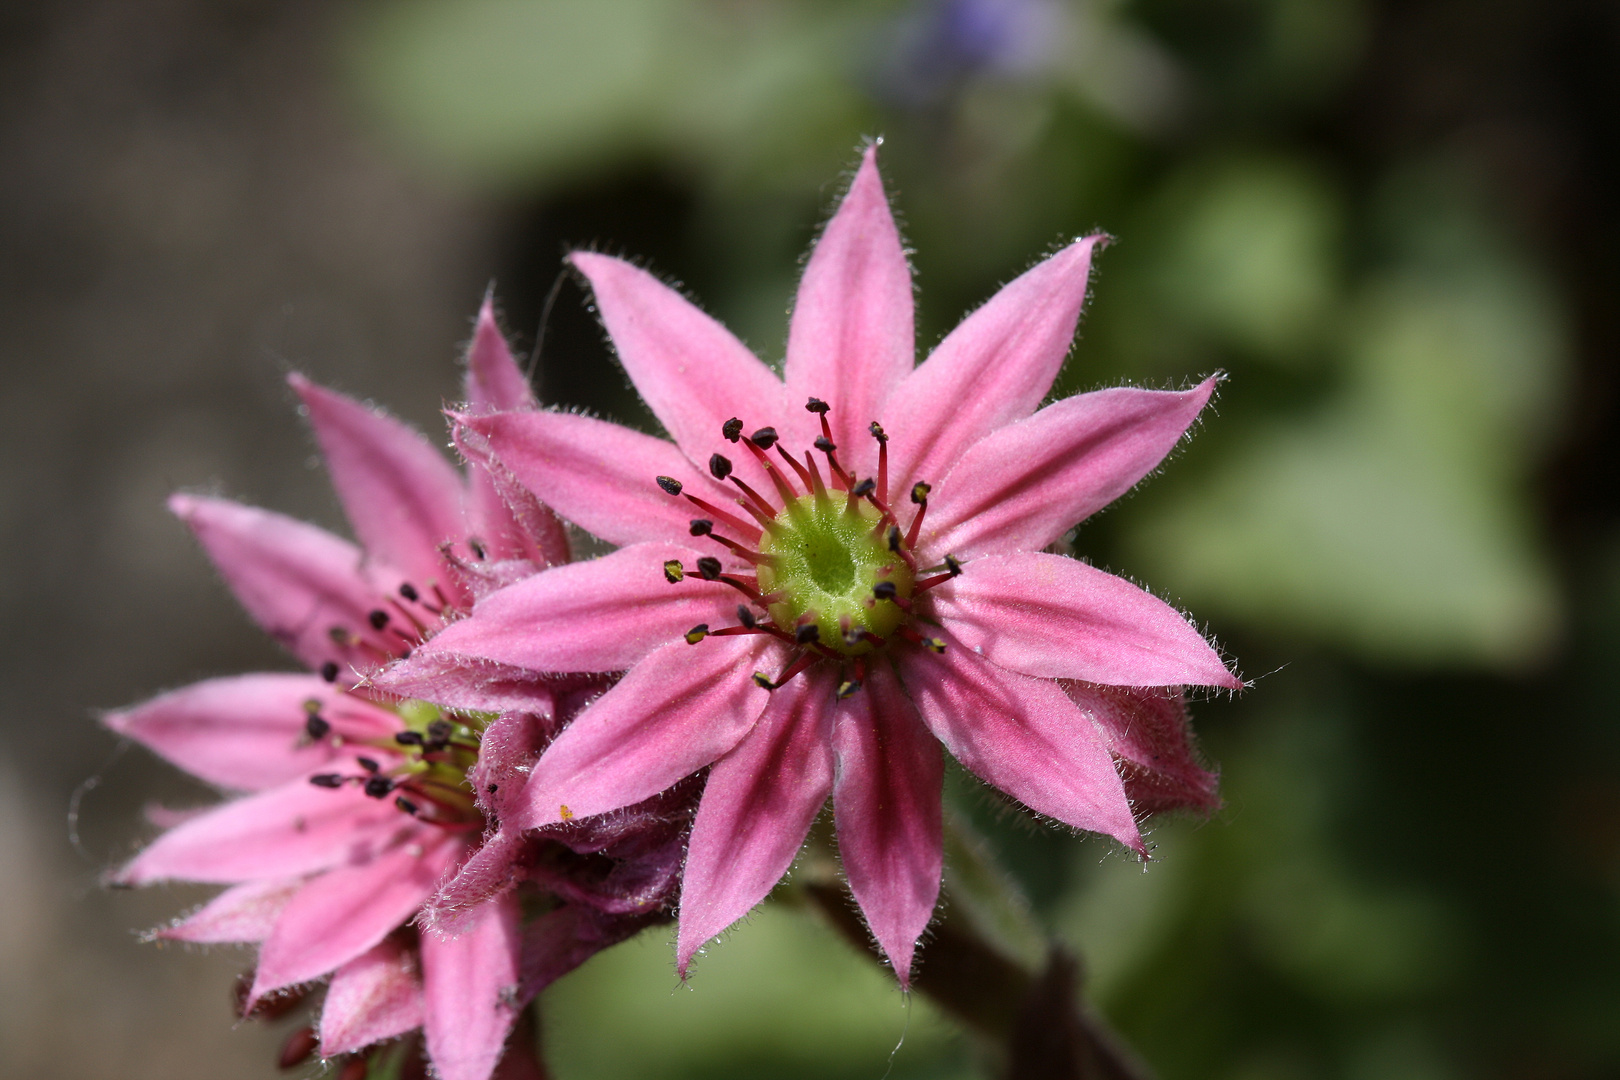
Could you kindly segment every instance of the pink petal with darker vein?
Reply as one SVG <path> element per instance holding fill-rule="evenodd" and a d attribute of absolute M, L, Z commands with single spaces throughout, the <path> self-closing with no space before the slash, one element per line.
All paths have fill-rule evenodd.
<path fill-rule="evenodd" d="M 937 902 L 942 872 L 942 808 L 943 757 L 937 742 L 924 726 L 887 664 L 873 664 L 863 689 L 837 706 L 833 740 L 837 761 L 833 797 L 840 858 L 851 889 L 873 935 L 890 962 L 902 987 L 909 987 L 914 950 Z"/>
<path fill-rule="evenodd" d="M 894 387 L 911 371 L 915 361 L 911 273 L 877 168 L 876 147 L 868 148 L 850 189 L 813 250 L 795 299 L 786 353 L 786 415 L 803 434 L 796 441 L 807 445 L 820 433 L 819 424 L 801 410 L 808 397 L 819 397 L 830 405 L 828 417 L 841 461 L 864 477 L 875 470 L 876 452 L 867 428 Z"/>
<path fill-rule="evenodd" d="M 171 926 L 160 929 L 154 934 L 157 938 L 201 944 L 258 942 L 267 938 L 282 910 L 304 883 L 302 878 L 245 882 L 227 889 L 200 909 Z"/>
<path fill-rule="evenodd" d="M 964 645 L 1002 667 L 1028 675 L 1077 679 L 1095 683 L 1131 686 L 1213 685 L 1234 689 L 1242 686 L 1198 632 L 1174 608 L 1123 579 L 1071 558 L 1037 552 L 977 558 L 967 564 L 962 575 L 939 587 L 933 594 L 936 614 Z"/>
<path fill-rule="evenodd" d="M 529 670 L 559 672 L 606 672 L 626 669 L 652 649 L 677 639 L 698 623 L 730 623 L 740 595 L 726 584 L 691 578 L 673 586 L 665 579 L 663 565 L 671 559 L 692 568 L 702 553 L 683 546 L 661 543 L 635 544 L 598 559 L 557 567 L 497 592 L 479 604 L 473 617 L 449 626 L 402 666 L 407 671 L 421 658 L 454 655 L 483 658 Z"/>
<path fill-rule="evenodd" d="M 955 462 L 930 501 L 938 510 L 922 543 L 929 551 L 952 552 L 960 558 L 1019 550 L 1039 550 L 1061 537 L 1065 531 L 1123 495 L 1162 461 L 1190 426 L 1212 394 L 1216 381 L 1211 377 L 1189 392 L 1159 392 L 1120 387 L 1069 397 L 984 438 Z"/>
<path fill-rule="evenodd" d="M 900 659 L 902 679 L 924 722 L 967 769 L 1037 811 L 1076 827 L 1109 834 L 1140 853 L 1146 852 L 1103 735 L 1052 681 L 1009 672 L 980 657 L 946 631 L 937 631 L 947 647 L 940 656 L 921 648 L 905 650 Z"/>
<path fill-rule="evenodd" d="M 285 878 L 367 860 L 393 838 L 406 819 L 390 804 L 367 798 L 357 786 L 323 789 L 300 779 L 258 794 L 230 801 L 165 833 L 113 877 L 119 884 L 138 885 L 169 879 L 228 884 L 260 878 Z M 385 763 L 392 763 L 393 756 L 372 751 Z"/>
<path fill-rule="evenodd" d="M 371 556 L 399 572 L 422 591 L 434 582 L 447 584 L 440 546 L 463 536 L 463 484 L 460 476 L 439 451 L 413 428 L 345 396 L 319 386 L 295 373 L 287 380 L 304 403 L 338 496 L 361 544 Z M 390 591 L 400 583 L 387 582 Z"/>
<path fill-rule="evenodd" d="M 1218 775 L 1204 767 L 1193 744 L 1188 713 L 1181 694 L 1174 689 L 1110 687 L 1060 680 L 1060 685 L 1072 701 L 1099 726 L 1107 738 L 1109 749 L 1122 762 L 1125 791 L 1137 813 L 1152 813 L 1175 809 L 1191 809 L 1208 812 L 1219 808 Z"/>
<path fill-rule="evenodd" d="M 782 385 L 774 373 L 718 322 L 655 277 L 623 260 L 590 252 L 574 252 L 568 259 L 590 281 L 598 309 L 624 368 L 640 395 L 686 456 L 695 463 L 707 462 L 711 453 L 727 446 L 721 435 L 722 424 L 735 415 L 743 420 L 747 431 L 778 423 L 784 414 Z M 768 479 L 747 451 L 730 456 L 739 473 L 757 488 Z M 803 401 L 791 405 L 802 411 Z"/>
<path fill-rule="evenodd" d="M 960 324 L 890 396 L 880 417 L 891 438 L 891 491 L 906 491 L 914 479 L 938 482 L 968 447 L 1003 425 L 1029 415 L 1047 394 L 1071 345 L 1086 292 L 1092 253 L 1101 237 L 1087 237 L 1048 258 L 1006 286 Z"/>
<path fill-rule="evenodd" d="M 567 728 L 541 758 L 524 793 L 525 811 L 511 824 L 527 829 L 557 823 L 570 817 L 585 817 L 639 802 L 714 762 L 734 747 L 753 726 L 769 697 L 749 676 L 784 650 L 766 637 L 709 638 L 695 647 L 679 641 L 651 652 Z"/>
<path fill-rule="evenodd" d="M 378 604 L 379 594 L 363 568 L 361 551 L 353 545 L 317 527 L 272 512 L 224 500 L 178 494 L 170 497 L 169 508 L 188 525 L 245 609 L 269 633 L 312 669 L 334 660 L 343 671 L 374 666 L 384 655 L 391 655 L 398 643 L 372 630 L 367 617 Z M 335 644 L 330 634 L 337 627 L 365 642 L 370 648 Z"/>
<path fill-rule="evenodd" d="M 565 528 L 553 512 L 492 456 L 486 439 L 461 424 L 453 427 L 453 443 L 468 463 L 470 528 L 493 560 L 510 560 L 531 563 L 530 570 L 565 563 L 570 560 L 570 545 Z M 474 591 L 474 599 L 481 599 L 482 593 Z"/>
<path fill-rule="evenodd" d="M 373 684 L 384 691 L 401 697 L 424 699 L 452 709 L 492 712 L 515 710 L 550 715 L 553 709 L 556 680 L 546 675 L 478 658 L 448 654 L 421 655 L 420 651 L 408 660 L 394 665 L 374 677 Z"/>
<path fill-rule="evenodd" d="M 786 873 L 832 788 L 831 718 L 836 679 L 830 671 L 812 670 L 773 693 L 755 728 L 711 769 L 692 831 L 682 883 L 677 950 L 677 970 L 684 979 L 690 961 L 700 947 L 756 906 Z"/>
<path fill-rule="evenodd" d="M 723 507 L 735 506 L 734 492 L 715 484 L 671 443 L 606 422 L 572 414 L 539 412 L 461 418 L 459 423 L 487 441 L 490 451 L 522 484 L 563 517 L 603 540 L 619 545 L 662 540 L 686 534 L 689 521 L 699 514 L 687 500 L 666 494 L 655 481 L 661 474 L 679 479 L 691 493 Z"/>
<path fill-rule="evenodd" d="M 426 932 L 421 945 L 426 1013 L 424 1027 L 428 1055 L 440 1080 L 487 1080 L 501 1056 L 505 1041 L 522 1005 L 519 964 L 521 945 L 518 900 L 509 895 L 485 903 L 457 937 L 447 938 Z"/>
<path fill-rule="evenodd" d="M 265 993 L 319 977 L 352 960 L 381 942 L 389 933 L 412 918 L 461 849 L 463 842 L 431 827 L 418 827 L 408 838 L 362 864 L 340 867 L 313 879 L 288 904 L 261 950 L 249 1005 Z"/>
<path fill-rule="evenodd" d="M 489 836 L 424 905 L 419 921 L 426 931 L 453 937 L 465 931 L 468 918 L 475 916 L 486 904 L 513 887 L 517 881 L 517 860 L 530 846 L 529 839 L 518 829 L 502 829 Z"/>
<path fill-rule="evenodd" d="M 101 718 L 110 729 L 136 740 L 199 778 L 228 788 L 259 790 L 300 777 L 344 752 L 331 737 L 311 741 L 306 732 L 310 702 L 319 705 L 318 712 L 331 726 L 332 733 L 346 740 L 388 738 L 401 726 L 396 715 L 340 691 L 314 675 L 260 673 L 208 680 L 160 696 L 131 709 L 112 712 Z"/>
<path fill-rule="evenodd" d="M 326 993 L 320 1021 L 320 1052 L 323 1057 L 355 1052 L 371 1044 L 405 1033 L 423 1024 L 423 995 L 413 954 L 390 937 L 336 970 Z"/>

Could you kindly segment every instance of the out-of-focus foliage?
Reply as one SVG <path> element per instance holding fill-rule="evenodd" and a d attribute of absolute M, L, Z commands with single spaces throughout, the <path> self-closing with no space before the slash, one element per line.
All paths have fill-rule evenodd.
<path fill-rule="evenodd" d="M 1100 845 L 1025 826 L 964 780 L 952 792 L 1032 898 L 1036 915 L 1088 957 L 1094 997 L 1169 1080 L 1605 1075 L 1620 1067 L 1616 842 L 1620 788 L 1588 774 L 1617 752 L 1603 683 L 1618 654 L 1615 560 L 1595 586 L 1592 556 L 1555 555 L 1537 485 L 1569 419 L 1574 331 L 1567 286 L 1505 207 L 1513 201 L 1478 132 L 1432 125 L 1391 135 L 1403 98 L 1431 94 L 1422 56 L 1390 59 L 1397 15 L 1363 0 L 549 0 L 378 0 L 347 26 L 344 54 L 358 98 L 397 150 L 446 183 L 506 202 L 516 229 L 500 292 L 521 331 L 533 326 L 563 244 L 598 244 L 651 260 L 776 363 L 799 259 L 863 136 L 884 135 L 883 165 L 917 258 L 922 347 L 1052 244 L 1096 228 L 1119 238 L 1101 258 L 1083 338 L 1060 392 L 1126 381 L 1172 386 L 1220 368 L 1231 376 L 1196 439 L 1135 497 L 1078 532 L 1076 550 L 1182 603 L 1232 646 L 1258 684 L 1241 700 L 1198 705 L 1206 749 L 1221 764 L 1228 808 L 1210 822 L 1160 825 L 1147 872 Z M 677 989 L 656 941 L 609 953 L 557 987 L 546 1003 L 559 1076 L 879 1075 L 904 1025 L 899 999 L 793 913 L 771 907 L 713 948 L 688 988 Z M 541 369 L 569 405 L 628 410 L 619 377 L 565 289 Z M 893 1075 L 962 1076 L 972 1066 L 943 1022 L 918 1003 Z"/>

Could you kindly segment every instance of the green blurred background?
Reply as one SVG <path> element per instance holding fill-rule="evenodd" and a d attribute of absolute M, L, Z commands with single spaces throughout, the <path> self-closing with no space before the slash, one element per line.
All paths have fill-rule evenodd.
<path fill-rule="evenodd" d="M 582 245 L 638 257 L 685 288 L 769 361 L 779 362 L 799 263 L 867 137 L 874 136 L 917 271 L 921 347 L 1052 246 L 1096 228 L 1113 234 L 1062 389 L 1179 385 L 1220 368 L 1230 374 L 1215 408 L 1160 476 L 1077 532 L 1075 550 L 1187 608 L 1256 682 L 1243 696 L 1194 705 L 1204 752 L 1221 768 L 1226 807 L 1209 821 L 1156 821 L 1147 871 L 1104 842 L 1031 826 L 958 776 L 950 797 L 992 842 L 1043 927 L 1084 955 L 1090 998 L 1167 1080 L 1557 1080 L 1620 1076 L 1620 726 L 1610 689 L 1620 656 L 1615 346 L 1620 342 L 1620 8 L 1593 0 L 893 0 L 378 0 L 362 4 L 61 1 L 3 15 L 8 92 L 0 135 L 6 355 L 6 661 L 13 697 L 0 758 L 10 880 L 0 884 L 0 1075 L 271 1076 L 273 1032 L 227 1030 L 224 981 L 246 957 L 155 952 L 128 937 L 197 895 L 96 893 L 95 872 L 137 844 L 144 800 L 201 801 L 206 793 L 95 731 L 85 714 L 198 676 L 283 661 L 255 638 L 158 501 L 173 486 L 206 486 L 332 523 L 338 520 L 278 381 L 293 366 L 437 430 L 436 404 L 455 395 L 454 347 L 490 280 L 518 343 L 532 348 L 565 250 Z M 778 903 L 716 944 L 681 988 L 662 931 L 600 956 L 545 996 L 546 1044 L 560 1079 L 981 1076 L 981 1050 L 804 913 Z M 544 335 L 538 377 L 544 399 L 647 425 L 575 283 L 563 278 Z M 67 793 L 91 775 L 77 852 L 64 837 Z"/>

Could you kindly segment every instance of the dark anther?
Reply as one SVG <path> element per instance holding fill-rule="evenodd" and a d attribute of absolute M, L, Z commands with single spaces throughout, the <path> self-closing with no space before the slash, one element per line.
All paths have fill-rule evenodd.
<path fill-rule="evenodd" d="M 913 485 L 910 494 L 911 501 L 915 504 L 921 505 L 926 504 L 927 498 L 931 491 L 931 487 L 928 483 L 919 481 Z"/>
<path fill-rule="evenodd" d="M 852 489 L 851 494 L 858 498 L 865 497 L 871 494 L 875 491 L 876 483 L 873 478 L 868 478 L 861 481 Z"/>
<path fill-rule="evenodd" d="M 358 757 L 356 760 L 362 769 L 369 773 L 375 773 L 379 771 L 380 767 L 378 762 L 368 757 Z"/>
<path fill-rule="evenodd" d="M 750 437 L 750 441 L 760 448 L 768 450 L 777 442 L 778 435 L 774 427 L 767 426 L 755 431 Z"/>
<path fill-rule="evenodd" d="M 394 781 L 389 778 L 381 776 L 373 776 L 366 780 L 364 786 L 364 792 L 368 797 L 379 799 L 386 797 L 394 788 Z"/>
<path fill-rule="evenodd" d="M 395 800 L 395 804 L 401 811 L 414 816 L 418 810 L 418 806 L 403 796 L 398 796 Z"/>
<path fill-rule="evenodd" d="M 704 580 L 711 581 L 715 580 L 719 577 L 722 568 L 719 559 L 705 555 L 697 560 L 697 567 L 699 574 Z"/>
<path fill-rule="evenodd" d="M 830 439 L 825 436 L 819 436 L 814 440 L 814 445 L 816 449 L 824 453 L 830 454 L 836 451 L 837 447 Z"/>
<path fill-rule="evenodd" d="M 396 743 L 400 745 L 409 746 L 420 746 L 424 744 L 424 739 L 421 733 L 415 731 L 408 730 L 397 732 L 394 737 Z"/>
<path fill-rule="evenodd" d="M 401 651 L 399 655 L 399 659 L 404 660 L 408 660 L 411 655 L 411 650 L 407 648 Z"/>
<path fill-rule="evenodd" d="M 327 661 L 321 666 L 320 673 L 323 680 L 329 683 L 334 683 L 338 677 L 339 671 L 339 667 L 337 663 L 333 661 Z"/>
<path fill-rule="evenodd" d="M 351 636 L 349 631 L 344 627 L 335 625 L 330 628 L 328 632 L 329 638 L 336 644 L 342 646 L 349 644 Z"/>
<path fill-rule="evenodd" d="M 368 615 L 368 620 L 374 629 L 379 630 L 383 629 L 389 621 L 390 616 L 386 611 L 379 609 L 374 609 Z"/>
<path fill-rule="evenodd" d="M 718 480 L 725 480 L 733 470 L 732 462 L 723 455 L 716 453 L 711 455 L 709 462 L 709 469 L 712 475 Z"/>
<path fill-rule="evenodd" d="M 690 645 L 695 645 L 709 635 L 709 626 L 706 622 L 694 627 L 684 635 L 686 642 Z"/>
<path fill-rule="evenodd" d="M 807 411 L 819 415 L 826 414 L 830 409 L 827 403 L 815 397 L 810 397 L 805 407 Z"/>
<path fill-rule="evenodd" d="M 414 586 L 408 582 L 401 584 L 398 591 L 401 596 L 408 601 L 415 602 L 419 600 L 420 596 L 418 592 Z"/>
<path fill-rule="evenodd" d="M 305 729 L 309 737 L 313 740 L 319 740 L 325 737 L 331 730 L 331 724 L 317 713 L 310 713 L 306 719 Z"/>
<path fill-rule="evenodd" d="M 743 426 L 743 422 L 740 418 L 734 417 L 725 422 L 722 427 L 722 434 L 729 441 L 733 443 L 738 443 Z"/>
<path fill-rule="evenodd" d="M 894 600 L 897 594 L 897 589 L 895 585 L 892 581 L 882 581 L 873 586 L 873 594 L 876 599 L 881 600 Z"/>
<path fill-rule="evenodd" d="M 881 425 L 876 421 L 872 421 L 869 426 L 869 430 L 873 437 L 881 444 L 888 442 L 888 437 Z"/>
<path fill-rule="evenodd" d="M 938 638 L 927 638 L 922 640 L 925 647 L 938 654 L 943 654 L 946 649 L 946 645 L 944 641 Z"/>
<path fill-rule="evenodd" d="M 802 645 L 814 644 L 819 642 L 819 629 L 816 623 L 810 623 L 798 628 L 795 635 L 795 641 Z"/>
<path fill-rule="evenodd" d="M 477 560 L 482 561 L 486 559 L 487 553 L 482 543 L 476 537 L 468 537 L 466 542 Z"/>
<path fill-rule="evenodd" d="M 494 783 L 489 783 L 486 788 L 486 793 L 492 795 L 498 791 L 498 784 Z"/>
<path fill-rule="evenodd" d="M 679 560 L 668 560 L 663 565 L 663 571 L 667 581 L 672 584 L 679 583 L 684 578 L 684 568 Z"/>
<path fill-rule="evenodd" d="M 852 696 L 861 689 L 861 683 L 856 680 L 847 680 L 840 683 L 836 691 L 835 696 L 836 700 L 844 700 Z"/>
<path fill-rule="evenodd" d="M 745 628 L 752 629 L 756 627 L 757 622 L 756 618 L 750 609 L 745 605 L 738 605 L 737 610 L 737 617 L 740 624 Z"/>
<path fill-rule="evenodd" d="M 341 775 L 333 773 L 317 774 L 310 777 L 310 783 L 319 787 L 336 789 L 343 785 L 344 779 Z"/>
<path fill-rule="evenodd" d="M 426 730 L 426 739 L 428 744 L 441 747 L 447 744 L 454 732 L 454 727 L 450 722 L 443 719 L 435 719 L 428 724 Z"/>
<path fill-rule="evenodd" d="M 962 574 L 962 565 L 953 555 L 947 554 L 944 558 L 944 562 L 948 571 L 952 577 Z"/>
<path fill-rule="evenodd" d="M 656 480 L 661 489 L 671 496 L 677 496 L 681 494 L 683 487 L 681 482 L 671 477 L 659 475 Z"/>
<path fill-rule="evenodd" d="M 901 534 L 898 526 L 891 525 L 888 530 L 887 537 L 887 543 L 888 547 L 891 552 L 899 553 L 901 549 Z"/>
<path fill-rule="evenodd" d="M 689 530 L 691 536 L 703 536 L 708 535 L 712 532 L 713 526 L 713 521 L 706 519 L 694 519 L 690 521 Z"/>
<path fill-rule="evenodd" d="M 753 682 L 762 689 L 769 691 L 775 688 L 773 681 L 763 673 L 755 671 L 751 677 Z"/>

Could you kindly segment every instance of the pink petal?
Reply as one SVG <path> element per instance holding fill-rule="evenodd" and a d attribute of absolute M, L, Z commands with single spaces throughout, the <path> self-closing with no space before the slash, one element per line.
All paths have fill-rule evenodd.
<path fill-rule="evenodd" d="M 935 613 L 964 645 L 1002 667 L 1028 675 L 1127 686 L 1210 685 L 1236 689 L 1244 684 L 1227 670 L 1219 656 L 1174 608 L 1123 579 L 1073 559 L 1036 551 L 971 560 L 961 575 L 933 590 Z"/>
<path fill-rule="evenodd" d="M 926 724 L 965 768 L 1037 811 L 1073 826 L 1109 834 L 1139 852 L 1146 853 L 1119 777 L 1100 732 L 1052 681 L 1016 674 L 991 664 L 945 631 L 936 631 L 947 645 L 942 656 L 921 648 L 906 649 L 899 660 L 906 689 Z"/>
<path fill-rule="evenodd" d="M 138 741 L 199 778 L 229 788 L 258 791 L 302 776 L 344 752 L 332 736 L 348 740 L 388 738 L 401 727 L 396 715 L 337 689 L 314 675 L 264 673 L 212 679 L 159 696 L 139 706 L 106 714 L 101 721 L 114 731 Z M 305 703 L 319 703 L 318 713 L 331 725 L 331 736 L 312 741 L 305 731 L 310 713 Z"/>
<path fill-rule="evenodd" d="M 428 1055 L 440 1080 L 486 1080 L 494 1070 L 521 1005 L 519 963 L 521 940 L 517 897 L 507 895 L 487 903 L 459 935 L 448 939 L 432 933 L 424 933 L 421 944 L 426 1012 L 424 1026 Z"/>
<path fill-rule="evenodd" d="M 679 479 L 691 493 L 726 508 L 735 506 L 734 493 L 712 482 L 670 443 L 602 421 L 572 414 L 535 412 L 502 414 L 463 419 L 463 425 L 486 439 L 496 458 L 528 489 L 568 520 L 609 543 L 621 545 L 686 535 L 690 520 L 701 515 L 686 499 L 667 495 L 655 481 L 661 474 Z"/>
<path fill-rule="evenodd" d="M 118 884 L 141 885 L 168 879 L 227 884 L 263 878 L 283 878 L 312 873 L 352 862 L 363 862 L 386 844 L 407 819 L 393 805 L 366 797 L 358 787 L 319 788 L 300 778 L 277 788 L 226 803 L 163 834 L 113 877 Z"/>
<path fill-rule="evenodd" d="M 287 380 L 303 401 L 336 490 L 358 539 L 371 557 L 385 563 L 424 592 L 431 583 L 447 584 L 440 546 L 464 535 L 462 479 L 441 453 L 413 428 L 343 395 L 325 389 L 294 373 Z"/>
<path fill-rule="evenodd" d="M 683 878 L 677 947 L 677 970 L 684 979 L 690 960 L 700 947 L 757 905 L 787 872 L 832 787 L 831 718 L 836 679 L 830 671 L 813 670 L 775 691 L 754 729 L 711 769 L 692 831 Z"/>
<path fill-rule="evenodd" d="M 681 640 L 653 651 L 628 672 L 623 680 L 580 714 L 542 756 L 524 793 L 525 812 L 509 825 L 529 829 L 566 820 L 560 811 L 567 808 L 570 817 L 587 817 L 641 801 L 710 764 L 731 750 L 752 727 L 768 702 L 768 693 L 753 682 L 750 675 L 784 651 L 763 636 L 710 638 L 692 647 Z"/>
<path fill-rule="evenodd" d="M 1029 415 L 1047 394 L 1071 345 L 1086 292 L 1092 252 L 1102 237 L 1092 236 L 1076 242 L 1042 262 L 1006 286 L 960 324 L 890 396 L 880 418 L 890 436 L 891 492 L 904 492 L 915 479 L 939 482 L 968 447 L 1001 426 Z"/>
<path fill-rule="evenodd" d="M 702 553 L 689 548 L 665 543 L 635 544 L 598 559 L 553 568 L 491 595 L 478 605 L 473 615 L 446 628 L 401 667 L 406 673 L 422 659 L 451 655 L 481 658 L 535 671 L 566 672 L 606 672 L 626 669 L 651 650 L 678 639 L 698 623 L 731 624 L 740 594 L 724 583 L 703 581 L 694 575 L 673 586 L 664 578 L 663 563 L 676 559 L 690 569 Z"/>
<path fill-rule="evenodd" d="M 420 827 L 390 849 L 361 864 L 340 867 L 315 878 L 290 901 L 261 950 L 250 1003 L 269 991 L 318 978 L 364 953 L 412 918 L 461 849 L 461 842 L 432 827 Z"/>
<path fill-rule="evenodd" d="M 517 829 L 502 829 L 489 836 L 425 904 L 418 922 L 426 931 L 454 937 L 466 930 L 468 919 L 477 915 L 487 903 L 516 885 L 519 856 L 531 849 L 527 838 Z"/>
<path fill-rule="evenodd" d="M 1093 686 L 1064 680 L 1059 682 L 1066 694 L 1105 733 L 1110 751 L 1122 762 L 1125 792 L 1138 813 L 1152 813 L 1175 809 L 1192 809 L 1209 812 L 1219 808 L 1218 775 L 1204 768 L 1193 745 L 1187 709 L 1180 693 L 1172 689 Z"/>
<path fill-rule="evenodd" d="M 553 512 L 490 454 L 487 440 L 460 424 L 453 429 L 455 447 L 468 462 L 469 502 L 468 514 L 470 526 L 493 560 L 524 560 L 539 567 L 564 563 L 570 560 L 570 547 L 565 528 Z"/>
<path fill-rule="evenodd" d="M 305 882 L 300 878 L 245 882 L 227 889 L 199 910 L 170 926 L 158 930 L 155 936 L 161 939 L 182 941 L 199 944 L 259 942 L 267 938 L 282 910 Z"/>
<path fill-rule="evenodd" d="M 766 477 L 748 451 L 733 453 L 721 434 L 722 425 L 733 416 L 743 419 L 746 431 L 783 422 L 783 386 L 772 371 L 720 324 L 649 273 L 620 259 L 588 252 L 574 252 L 568 260 L 589 279 L 600 315 L 624 368 L 645 402 L 691 462 L 705 463 L 714 451 L 725 452 L 745 479 L 757 488 Z M 802 412 L 802 400 L 792 406 Z"/>
<path fill-rule="evenodd" d="M 423 655 L 416 653 L 408 660 L 384 670 L 373 678 L 373 685 L 388 693 L 408 698 L 427 700 L 452 709 L 491 712 L 520 711 L 550 715 L 554 709 L 555 678 L 486 660 L 447 653 Z"/>
<path fill-rule="evenodd" d="M 486 296 L 478 314 L 473 340 L 468 350 L 465 383 L 465 396 L 472 412 L 521 410 L 536 407 L 537 403 L 527 378 L 519 367 L 496 321 L 492 296 Z"/>
<path fill-rule="evenodd" d="M 422 1026 L 424 1008 L 422 991 L 413 954 L 390 937 L 336 970 L 326 993 L 320 1021 L 320 1051 L 323 1058 L 354 1051 Z"/>
<path fill-rule="evenodd" d="M 833 800 L 840 857 L 848 882 L 872 933 L 889 960 L 902 986 L 908 988 L 915 946 L 932 915 L 941 884 L 943 756 L 886 663 L 871 664 L 864 688 L 838 705 L 833 735 L 837 762 Z"/>
<path fill-rule="evenodd" d="M 793 312 L 786 353 L 786 409 L 809 434 L 805 446 L 819 434 L 819 424 L 805 424 L 801 407 L 810 396 L 819 397 L 831 406 L 828 417 L 841 461 L 864 477 L 875 470 L 876 448 L 867 428 L 890 393 L 911 371 L 915 361 L 911 272 L 878 172 L 875 146 L 868 149 L 850 189 L 816 245 L 801 280 Z"/>
<path fill-rule="evenodd" d="M 1039 550 L 1062 536 L 1066 530 L 1120 497 L 1163 460 L 1208 401 L 1217 380 L 1211 377 L 1189 392 L 1160 392 L 1121 387 L 1072 396 L 993 433 L 964 453 L 935 491 L 923 544 L 929 551 L 952 552 L 960 558 L 1018 550 Z"/>
<path fill-rule="evenodd" d="M 332 660 L 344 670 L 374 666 L 380 655 L 391 654 L 396 645 L 371 628 L 367 617 L 381 598 L 362 568 L 362 555 L 354 545 L 314 526 L 271 512 L 224 500 L 178 494 L 170 497 L 169 506 L 191 529 L 248 613 L 268 632 L 312 669 Z M 372 647 L 335 645 L 330 632 L 338 627 Z"/>
<path fill-rule="evenodd" d="M 662 918 L 657 912 L 630 916 L 609 915 L 575 904 L 566 904 L 543 915 L 525 927 L 522 954 L 522 996 L 527 999 L 577 967 L 599 951 L 633 936 Z"/>

